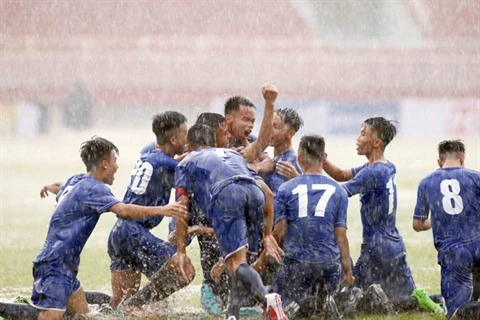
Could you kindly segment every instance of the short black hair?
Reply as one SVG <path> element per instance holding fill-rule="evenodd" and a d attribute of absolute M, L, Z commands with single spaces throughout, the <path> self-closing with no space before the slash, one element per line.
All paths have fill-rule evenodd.
<path fill-rule="evenodd" d="M 215 129 L 217 129 L 221 124 L 225 122 L 225 118 L 222 114 L 208 112 L 204 112 L 199 115 L 198 116 L 195 124 L 201 124 L 209 126 Z"/>
<path fill-rule="evenodd" d="M 166 112 L 153 115 L 152 126 L 152 130 L 156 137 L 157 144 L 163 145 L 176 133 L 175 131 L 183 124 L 187 122 L 187 118 L 182 114 L 178 112 L 174 111 L 166 111 Z"/>
<path fill-rule="evenodd" d="M 187 140 L 190 146 L 195 150 L 201 147 L 207 146 L 212 147 L 216 147 L 216 129 L 206 125 L 200 124 L 195 124 L 189 128 L 187 136 Z"/>
<path fill-rule="evenodd" d="M 82 160 L 86 167 L 87 172 L 91 172 L 97 169 L 101 161 L 110 157 L 112 150 L 119 154 L 119 150 L 113 143 L 106 139 L 94 135 L 91 139 L 83 142 L 80 147 L 80 156 Z"/>
<path fill-rule="evenodd" d="M 295 109 L 291 108 L 281 108 L 276 110 L 275 109 L 275 113 L 282 117 L 283 120 L 285 124 L 286 124 L 296 132 L 301 128 L 304 124 L 303 120 Z"/>
<path fill-rule="evenodd" d="M 458 158 L 462 156 L 465 156 L 466 150 L 466 148 L 462 140 L 458 139 L 454 139 L 456 140 L 445 140 L 441 141 L 438 145 L 438 150 L 439 158 L 443 160 L 448 156 Z"/>
<path fill-rule="evenodd" d="M 301 138 L 299 145 L 299 150 L 301 150 L 304 157 L 307 162 L 312 163 L 319 162 L 324 158 L 325 152 L 325 140 L 322 136 L 316 135 L 306 135 Z"/>
<path fill-rule="evenodd" d="M 240 106 L 241 105 L 242 105 L 256 109 L 255 105 L 249 100 L 247 98 L 240 96 L 234 96 L 230 98 L 225 102 L 224 115 L 231 114 L 239 110 Z"/>
<path fill-rule="evenodd" d="M 385 150 L 386 146 L 391 142 L 396 135 L 397 130 L 393 123 L 397 121 L 388 120 L 383 117 L 374 117 L 368 119 L 364 121 L 364 124 L 371 126 L 371 127 L 378 138 L 382 140 L 383 144 L 382 145 L 382 150 Z"/>

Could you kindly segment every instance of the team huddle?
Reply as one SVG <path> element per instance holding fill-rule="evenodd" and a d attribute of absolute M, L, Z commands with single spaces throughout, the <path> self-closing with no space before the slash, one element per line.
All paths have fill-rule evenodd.
<path fill-rule="evenodd" d="M 363 122 L 356 142 L 358 155 L 364 155 L 368 161 L 362 166 L 350 169 L 340 169 L 327 158 L 325 138 L 314 134 L 301 136 L 297 151 L 292 148 L 292 139 L 304 123 L 294 108 L 275 108 L 278 89 L 266 83 L 262 88 L 265 107 L 258 137 L 252 136 L 256 107 L 247 98 L 236 96 L 226 100 L 224 114 L 201 113 L 192 127 L 187 128 L 187 118 L 179 112 L 169 111 L 155 115 L 151 124 L 156 140 L 143 147 L 133 170 L 123 201 L 118 200 L 106 185 L 113 185 L 119 151 L 112 142 L 96 136 L 80 145 L 80 155 L 87 172 L 74 175 L 66 181 L 47 185 L 40 190 L 42 199 L 50 192 L 56 194 L 57 206 L 52 216 L 44 246 L 33 262 L 33 291 L 29 304 L 0 303 L 0 315 L 6 319 L 62 319 L 66 317 L 89 317 L 89 304 L 101 305 L 100 312 L 135 317 L 156 317 L 144 307 L 162 300 L 191 283 L 197 273 L 185 250 L 194 236 L 198 239 L 202 272 L 201 305 L 207 313 L 234 320 L 244 316 L 259 316 L 265 319 L 286 319 L 316 317 L 335 319 L 354 317 L 359 313 L 379 313 L 388 315 L 415 310 L 445 314 L 447 319 L 480 319 L 480 199 L 480 172 L 464 168 L 465 146 L 461 140 L 444 140 L 438 146 L 438 168 L 420 182 L 413 219 L 413 228 L 417 231 L 432 229 L 441 269 L 441 295 L 430 295 L 416 286 L 407 262 L 405 244 L 396 227 L 397 194 L 395 165 L 385 158 L 385 149 L 397 134 L 394 123 L 382 117 L 369 118 Z M 108 238 L 112 294 L 83 290 L 77 278 L 81 252 L 102 213 L 111 211 L 118 217 Z M 362 244 L 359 258 L 355 263 L 351 260 L 347 232 L 348 198 L 358 194 L 361 202 Z M 150 232 L 162 222 L 165 216 L 170 218 L 168 239 L 161 239 Z M 273 147 L 273 160 L 264 151 L 268 146 Z M 150 281 L 140 289 L 142 273 Z M 175 201 L 169 204 L 171 189 L 175 189 Z"/>

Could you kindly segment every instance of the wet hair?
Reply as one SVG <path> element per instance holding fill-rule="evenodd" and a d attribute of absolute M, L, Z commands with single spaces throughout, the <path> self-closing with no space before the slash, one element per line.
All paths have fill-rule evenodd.
<path fill-rule="evenodd" d="M 182 114 L 178 112 L 174 111 L 165 111 L 167 112 L 157 114 L 153 116 L 152 125 L 152 130 L 156 137 L 157 143 L 159 145 L 163 145 L 168 142 L 171 137 L 177 133 L 177 131 L 181 125 L 187 122 L 186 117 Z"/>
<path fill-rule="evenodd" d="M 207 146 L 211 147 L 215 147 L 216 143 L 216 129 L 206 125 L 200 124 L 195 124 L 189 128 L 187 136 L 187 140 L 190 146 L 195 150 L 201 147 Z"/>
<path fill-rule="evenodd" d="M 438 145 L 438 151 L 439 157 L 442 161 L 443 160 L 447 157 L 453 157 L 458 159 L 459 158 L 463 156 L 465 156 L 466 150 L 466 148 L 462 140 L 458 139 L 454 139 L 456 140 L 447 140 L 441 141 Z"/>
<path fill-rule="evenodd" d="M 203 112 L 205 113 L 202 113 L 198 116 L 195 124 L 201 124 L 209 126 L 215 129 L 217 129 L 221 124 L 225 122 L 225 118 L 222 114 L 207 112 Z"/>
<path fill-rule="evenodd" d="M 275 113 L 282 117 L 283 121 L 287 125 L 296 132 L 304 125 L 304 123 L 302 119 L 296 110 L 292 108 L 281 108 L 277 110 L 275 110 Z"/>
<path fill-rule="evenodd" d="M 325 140 L 322 136 L 316 135 L 306 135 L 301 138 L 299 145 L 299 149 L 302 153 L 304 158 L 307 162 L 312 163 L 318 162 L 322 160 L 324 156 L 325 152 Z"/>
<path fill-rule="evenodd" d="M 107 159 L 110 157 L 112 150 L 119 154 L 118 148 L 111 142 L 103 138 L 94 135 L 91 139 L 86 141 L 82 143 L 79 150 L 81 158 L 86 167 L 87 172 L 91 172 L 96 170 L 100 164 L 102 160 Z"/>
<path fill-rule="evenodd" d="M 383 143 L 382 144 L 382 150 L 385 150 L 386 146 L 392 141 L 395 136 L 397 131 L 395 125 L 392 123 L 397 122 L 392 120 L 388 120 L 382 117 L 373 117 L 365 120 L 363 124 L 369 125 L 372 129 L 377 138 L 381 139 Z"/>
<path fill-rule="evenodd" d="M 225 102 L 224 115 L 231 114 L 232 114 L 240 109 L 240 105 L 242 105 L 256 109 L 255 105 L 249 100 L 247 98 L 240 96 L 234 96 L 230 98 Z"/>

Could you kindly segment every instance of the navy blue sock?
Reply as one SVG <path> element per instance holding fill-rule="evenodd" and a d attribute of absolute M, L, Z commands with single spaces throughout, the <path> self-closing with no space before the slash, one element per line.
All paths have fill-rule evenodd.
<path fill-rule="evenodd" d="M 249 264 L 244 263 L 237 268 L 235 277 L 238 279 L 249 292 L 251 294 L 255 296 L 261 303 L 265 305 L 266 303 L 265 295 L 267 294 L 267 290 L 263 284 L 260 276 Z"/>
<path fill-rule="evenodd" d="M 456 314 L 460 319 L 476 320 L 480 320 L 480 303 L 478 302 L 470 302 L 466 304 L 465 304 L 461 307 L 458 310 Z"/>
<path fill-rule="evenodd" d="M 13 320 L 37 319 L 39 314 L 40 314 L 40 310 L 28 304 L 22 304 L 8 303 L 0 302 L 0 316 L 6 319 Z"/>

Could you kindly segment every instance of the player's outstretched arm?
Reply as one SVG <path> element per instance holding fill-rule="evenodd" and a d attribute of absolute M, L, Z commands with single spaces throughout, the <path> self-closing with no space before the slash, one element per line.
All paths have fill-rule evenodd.
<path fill-rule="evenodd" d="M 335 236 L 337 244 L 340 250 L 340 256 L 341 262 L 344 272 L 344 277 L 343 281 L 346 286 L 352 286 L 355 280 L 353 276 L 351 265 L 351 261 L 349 249 L 349 244 L 347 236 L 347 232 L 345 227 L 335 227 Z"/>
<path fill-rule="evenodd" d="M 112 206 L 110 210 L 115 213 L 119 216 L 126 219 L 134 219 L 147 218 L 159 216 L 164 216 L 173 217 L 179 219 L 185 218 L 186 219 L 188 215 L 187 208 L 185 205 L 177 203 L 170 204 L 165 206 L 157 206 L 153 207 L 141 206 L 133 204 L 126 204 L 119 202 Z"/>
<path fill-rule="evenodd" d="M 179 272 L 184 281 L 191 281 L 187 271 L 191 263 L 190 258 L 186 254 L 186 246 L 188 230 L 188 216 L 176 219 L 176 225 L 175 230 L 177 237 L 177 254 L 179 262 L 178 264 Z M 189 199 L 186 195 L 180 195 L 175 202 L 181 204 L 187 208 L 188 207 Z"/>
<path fill-rule="evenodd" d="M 272 125 L 274 113 L 274 103 L 277 97 L 278 93 L 278 89 L 273 85 L 267 83 L 262 86 L 262 94 L 264 98 L 265 102 L 265 107 L 260 129 L 258 138 L 251 144 L 241 151 L 241 153 L 244 157 L 248 163 L 254 162 L 267 147 L 268 147 L 273 125 Z"/>
<path fill-rule="evenodd" d="M 43 198 L 49 196 L 49 192 L 53 194 L 58 194 L 59 191 L 62 183 L 60 182 L 54 182 L 54 183 L 43 186 L 40 191 L 40 197 Z"/>
<path fill-rule="evenodd" d="M 326 158 L 324 161 L 323 166 L 324 171 L 331 177 L 335 180 L 341 182 L 347 181 L 353 178 L 352 170 L 350 169 L 343 170 L 336 166 Z"/>

